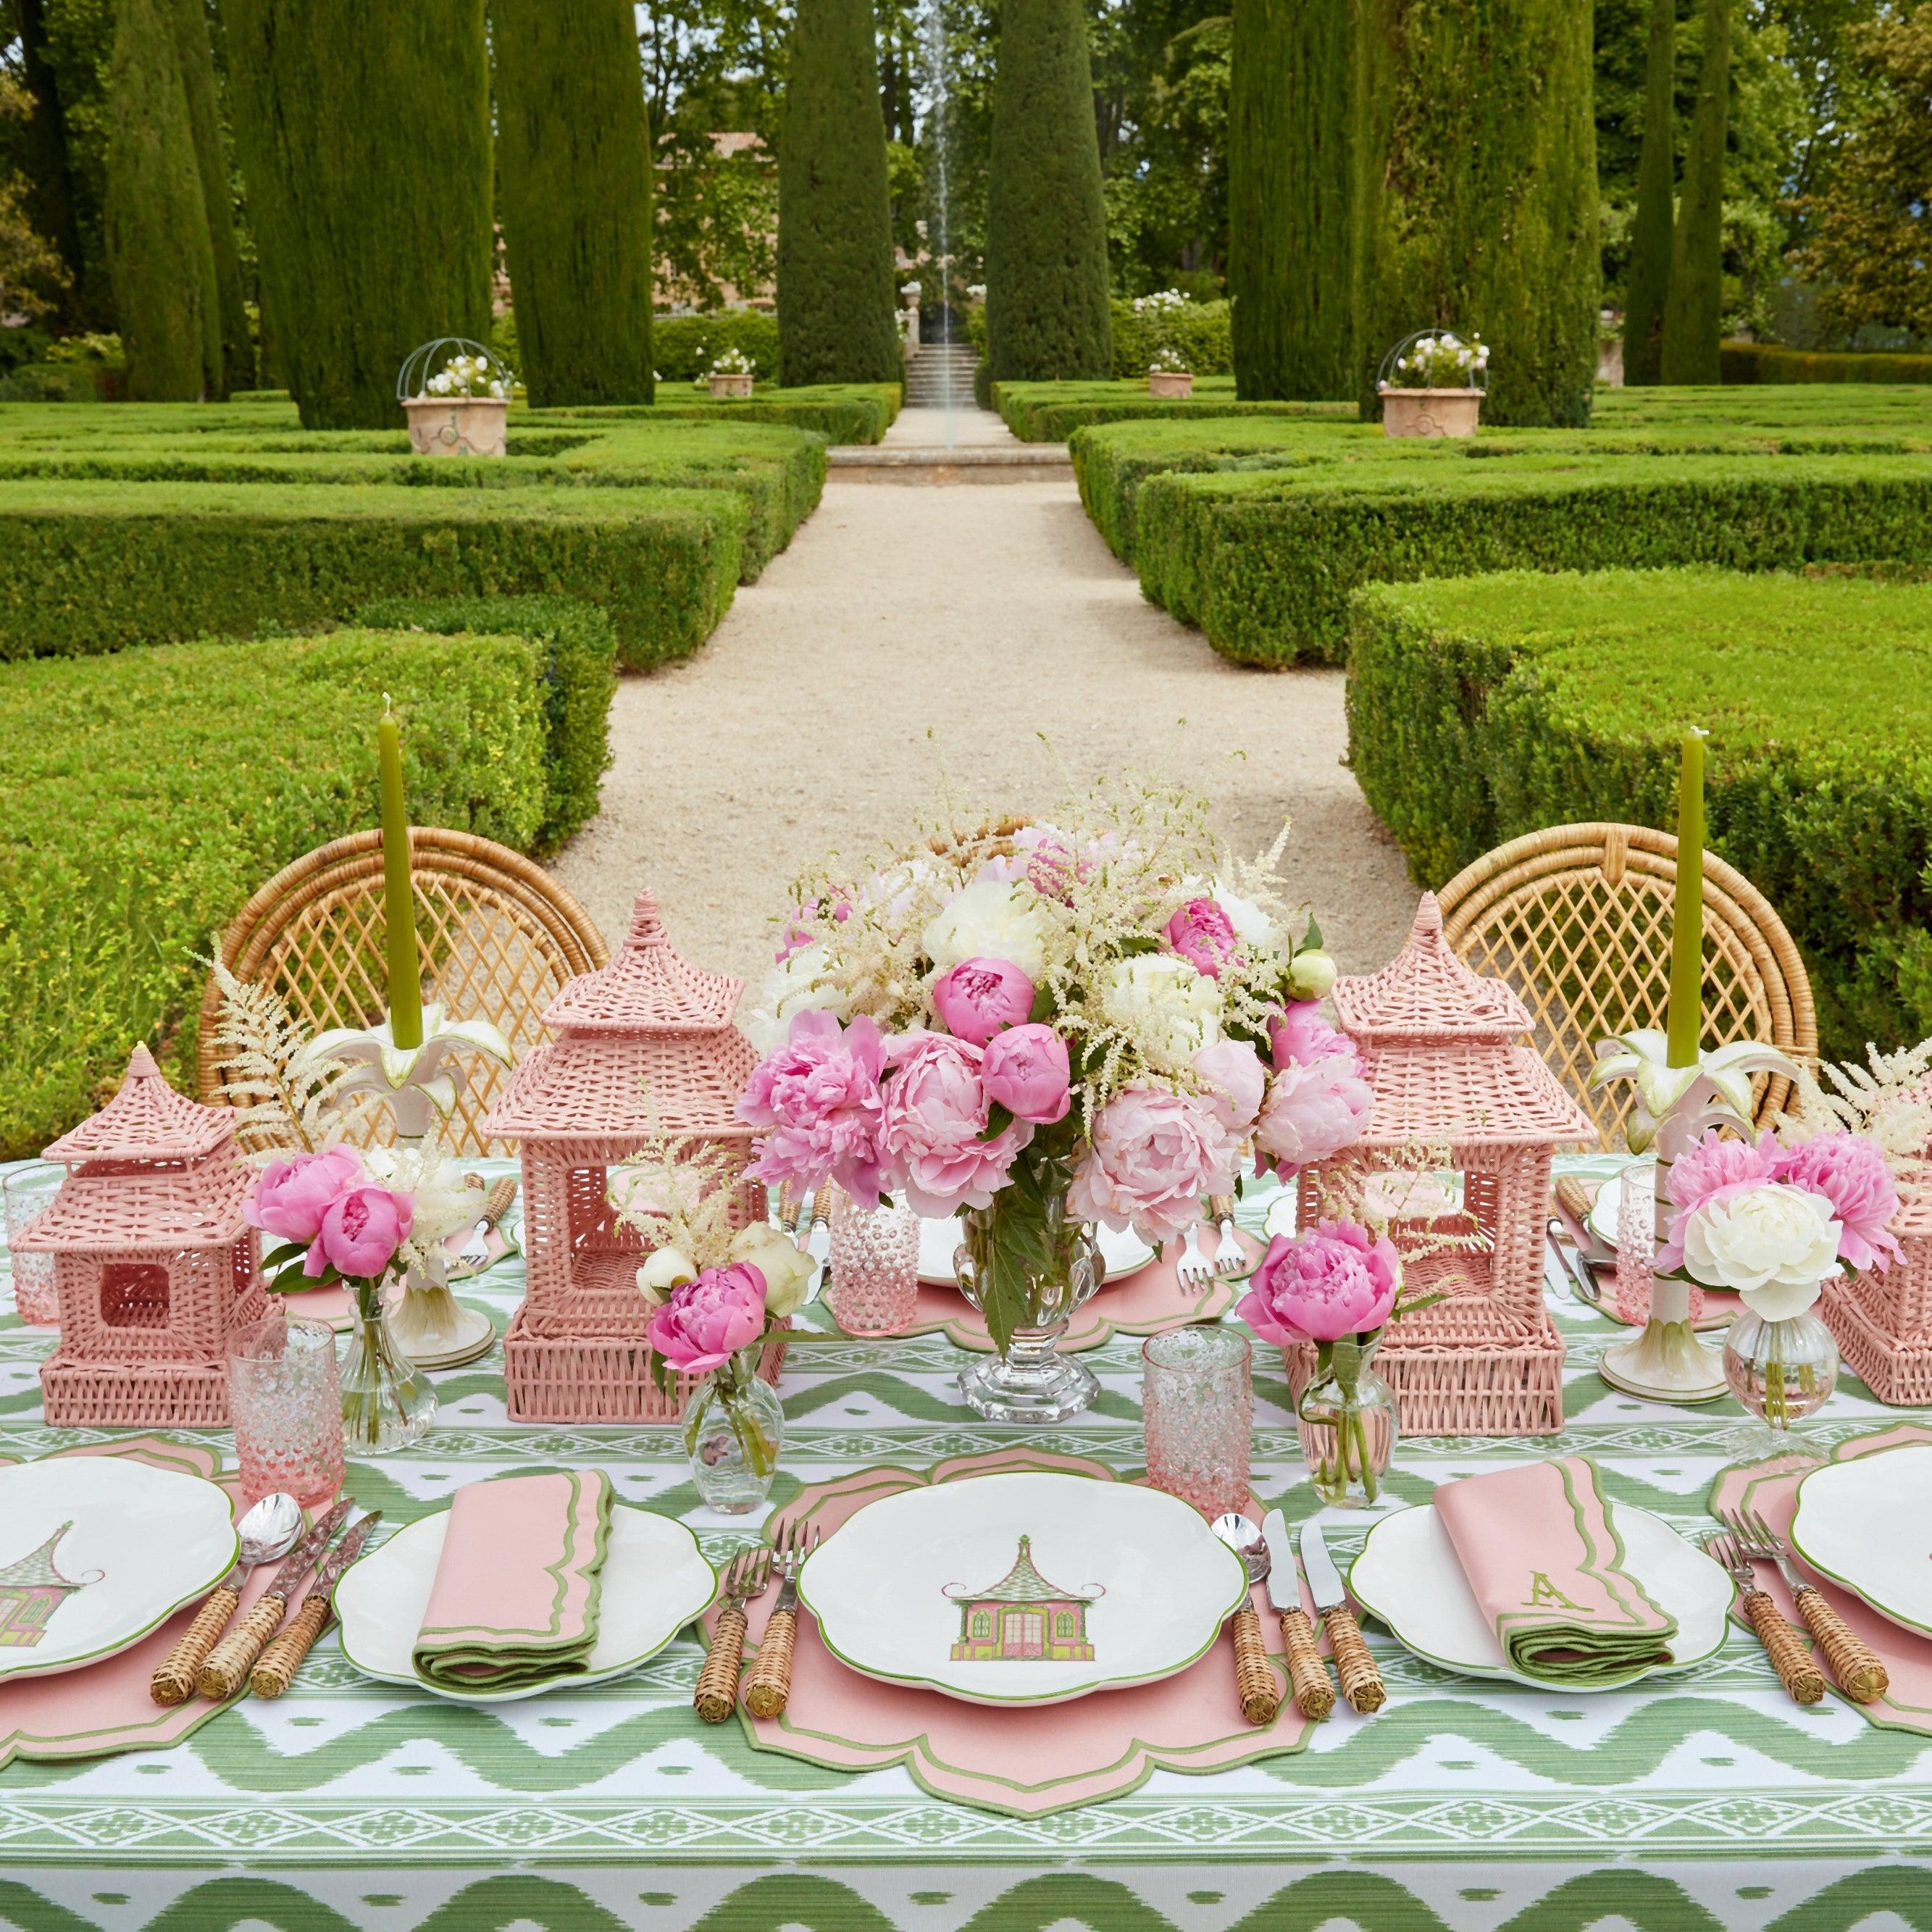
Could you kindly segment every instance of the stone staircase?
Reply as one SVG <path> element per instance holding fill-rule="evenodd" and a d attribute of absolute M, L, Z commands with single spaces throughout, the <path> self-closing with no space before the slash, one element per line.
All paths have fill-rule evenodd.
<path fill-rule="evenodd" d="M 943 408 L 947 406 L 950 382 L 951 406 L 958 410 L 974 408 L 974 379 L 979 358 L 977 352 L 969 344 L 922 344 L 909 361 L 904 403 L 908 408 Z"/>

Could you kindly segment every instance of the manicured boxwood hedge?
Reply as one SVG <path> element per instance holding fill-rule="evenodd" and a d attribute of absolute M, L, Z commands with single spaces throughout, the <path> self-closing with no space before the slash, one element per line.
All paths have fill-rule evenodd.
<path fill-rule="evenodd" d="M 1720 346 L 1721 380 L 1725 384 L 1898 383 L 1932 383 L 1932 355 L 1874 352 L 1838 352 L 1800 351 L 1774 345 L 1729 340 Z"/>
<path fill-rule="evenodd" d="M 1577 574 L 1526 572 L 1358 590 L 1351 602 L 1348 713 L 1352 763 L 1370 803 L 1402 843 L 1418 882 L 1435 886 L 1496 842 L 1549 824 L 1596 818 L 1672 826 L 1677 733 L 1688 722 L 1710 729 L 1710 842 L 1767 894 L 1798 939 L 1814 980 L 1826 1052 L 1859 1058 L 1866 1040 L 1894 1046 L 1932 1034 L 1932 584 L 1682 569 Z"/>
<path fill-rule="evenodd" d="M 710 423 L 766 423 L 814 432 L 834 444 L 875 443 L 881 440 L 900 408 L 901 386 L 896 384 L 822 385 L 793 388 L 760 388 L 749 399 L 715 400 L 695 386 L 661 387 L 658 401 L 646 411 L 622 408 L 530 412 L 524 419 L 535 424 L 586 420 L 605 421 L 627 416 L 643 416 L 659 422 L 682 418 Z"/>
<path fill-rule="evenodd" d="M 596 488 L 461 490 L 387 486 L 24 482 L 0 482 L 0 658 L 92 652 L 210 633 L 248 635 L 268 624 L 304 627 L 339 621 L 374 598 L 559 594 L 595 602 L 608 614 L 626 665 L 644 669 L 695 650 L 728 608 L 740 572 L 748 518 L 744 499 L 729 490 Z"/>
<path fill-rule="evenodd" d="M 988 399 L 1016 436 L 1029 442 L 1063 442 L 1083 425 L 1147 420 L 1190 422 L 1208 418 L 1261 417 L 1315 418 L 1352 422 L 1358 414 L 1354 403 L 1245 402 L 1238 399 L 1232 376 L 1197 377 L 1191 396 L 1184 399 L 1156 399 L 1149 395 L 1144 371 L 1136 380 L 1112 382 L 999 382 L 990 385 Z"/>
<path fill-rule="evenodd" d="M 386 689 L 404 719 L 405 767 L 412 812 L 419 821 L 469 830 L 524 850 L 536 846 L 552 812 L 540 650 L 514 636 L 428 636 L 342 631 L 325 638 L 175 644 L 101 658 L 64 657 L 0 665 L 0 1159 L 34 1153 L 85 1114 L 118 1076 L 136 1040 L 157 1042 L 171 1076 L 193 1090 L 194 1006 L 203 972 L 194 958 L 263 880 L 303 851 L 378 819 L 374 724 Z"/>
<path fill-rule="evenodd" d="M 688 382 L 708 368 L 728 348 L 736 348 L 753 362 L 758 380 L 776 382 L 779 370 L 779 334 L 776 316 L 753 310 L 727 310 L 704 314 L 656 317 L 653 325 L 652 348 L 655 368 L 662 385 Z M 668 386 L 659 389 L 660 399 L 668 403 L 678 399 Z"/>

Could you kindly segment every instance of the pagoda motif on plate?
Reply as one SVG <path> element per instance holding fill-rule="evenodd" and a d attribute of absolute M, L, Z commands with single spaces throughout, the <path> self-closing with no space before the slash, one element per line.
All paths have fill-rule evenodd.
<path fill-rule="evenodd" d="M 1092 1586 L 1082 1591 L 1066 1591 L 1046 1581 L 1034 1565 L 1030 1535 L 1022 1534 L 1014 1565 L 999 1582 L 983 1591 L 968 1592 L 964 1586 L 948 1584 L 943 1593 L 961 1608 L 960 1635 L 950 1651 L 952 1660 L 970 1661 L 1093 1660 L 1096 1654 L 1085 1626 L 1088 1607 L 1105 1592 L 1102 1586 Z"/>
<path fill-rule="evenodd" d="M 527 1292 L 504 1341 L 508 1412 L 513 1420 L 600 1422 L 676 1421 L 682 1414 L 689 1384 L 681 1377 L 675 1402 L 659 1395 L 651 1383 L 646 1332 L 652 1312 L 638 1291 L 636 1274 L 646 1251 L 638 1232 L 621 1224 L 608 1198 L 612 1170 L 656 1134 L 686 1136 L 692 1148 L 722 1144 L 747 1166 L 752 1130 L 736 1117 L 738 1102 L 757 1060 L 749 1042 L 731 1022 L 743 982 L 693 967 L 668 942 L 652 893 L 638 894 L 628 937 L 610 965 L 569 980 L 542 1017 L 554 1038 L 527 1054 L 484 1126 L 485 1132 L 520 1141 Z M 763 1186 L 743 1179 L 736 1185 L 731 1222 L 740 1227 L 766 1218 Z M 776 1382 L 784 1349 L 781 1341 L 767 1346 L 759 1373 Z"/>
<path fill-rule="evenodd" d="M 202 1106 L 176 1092 L 143 1046 L 135 1048 L 123 1085 L 106 1106 L 47 1148 L 44 1157 L 69 1169 L 52 1203 L 28 1226 L 16 1246 L 53 1256 L 61 1332 L 58 1349 L 40 1370 L 46 1421 L 51 1426 L 221 1427 L 229 1423 L 226 1362 L 230 1337 L 268 1312 L 260 1270 L 260 1238 L 242 1215 L 255 1177 L 236 1156 L 232 1109 Z"/>
<path fill-rule="evenodd" d="M 1544 1304 L 1544 1259 L 1553 1151 L 1560 1145 L 1596 1138 L 1592 1123 L 1525 1040 L 1533 1025 L 1525 1004 L 1502 980 L 1477 975 L 1448 946 L 1435 896 L 1424 894 L 1408 943 L 1394 961 L 1373 975 L 1339 978 L 1331 993 L 1340 1024 L 1359 1048 L 1375 1103 L 1367 1130 L 1357 1144 L 1301 1174 L 1299 1183 L 1301 1222 L 1311 1226 L 1323 1193 L 1348 1167 L 1446 1148 L 1455 1191 L 1424 1202 L 1405 1174 L 1365 1174 L 1370 1204 L 1381 1195 L 1398 1206 L 1389 1226 L 1412 1294 L 1442 1292 L 1448 1298 L 1392 1324 L 1383 1336 L 1376 1369 L 1394 1390 L 1404 1434 L 1538 1435 L 1561 1430 L 1563 1344 Z M 1314 1350 L 1306 1346 L 1290 1354 L 1290 1378 L 1297 1394 L 1313 1368 Z M 1455 1234 L 1468 1245 L 1430 1252 L 1433 1239 Z"/>
<path fill-rule="evenodd" d="M 12 1562 L 0 1564 L 0 1647 L 23 1648 L 38 1646 L 54 1613 L 73 1592 L 102 1580 L 102 1571 L 80 1578 L 69 1578 L 59 1570 L 55 1562 L 55 1550 L 74 1524 L 63 1522 L 38 1548 Z"/>

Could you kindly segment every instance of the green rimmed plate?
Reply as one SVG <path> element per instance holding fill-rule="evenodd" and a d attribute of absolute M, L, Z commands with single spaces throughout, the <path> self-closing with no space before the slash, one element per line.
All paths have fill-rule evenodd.
<path fill-rule="evenodd" d="M 1807 1474 L 1799 1484 L 1788 1539 L 1792 1549 L 1809 1568 L 1852 1592 L 1875 1612 L 1904 1628 L 1932 1636 L 1932 1444 L 1905 1446 L 1825 1465 Z"/>

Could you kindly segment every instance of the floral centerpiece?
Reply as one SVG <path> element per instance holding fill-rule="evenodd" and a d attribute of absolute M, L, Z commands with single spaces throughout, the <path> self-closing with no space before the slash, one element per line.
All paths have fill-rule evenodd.
<path fill-rule="evenodd" d="M 1005 1420 L 1063 1420 L 1093 1400 L 1093 1377 L 1055 1352 L 1056 1338 L 1104 1274 L 1091 1232 L 1098 1222 L 1160 1244 L 1198 1220 L 1204 1196 L 1232 1192 L 1255 1148 L 1291 1164 L 1346 1144 L 1361 1116 L 1276 1039 L 1290 1032 L 1290 1002 L 1318 997 L 1334 976 L 1312 922 L 1298 922 L 1281 899 L 1274 872 L 1282 840 L 1255 864 L 1236 866 L 1208 836 L 1204 800 L 1145 785 L 1090 796 L 1042 821 L 942 830 L 852 872 L 828 866 L 803 878 L 751 1034 L 766 1056 L 750 1081 L 740 1113 L 760 1134 L 757 1178 L 805 1189 L 835 1180 L 863 1206 L 896 1190 L 924 1216 L 962 1215 L 964 1238 L 956 1262 L 962 1292 L 984 1312 L 996 1351 L 962 1373 L 962 1392 L 979 1414 Z"/>
<path fill-rule="evenodd" d="M 673 1396 L 679 1375 L 701 1378 L 686 1411 L 685 1442 L 696 1484 L 709 1506 L 739 1514 L 761 1503 L 776 1473 L 782 1440 L 783 1412 L 774 1390 L 756 1373 L 766 1339 L 802 1304 L 816 1264 L 788 1235 L 763 1221 L 734 1228 L 731 1220 L 739 1174 L 726 1150 L 655 1136 L 619 1168 L 610 1195 L 620 1220 L 642 1234 L 651 1251 L 638 1272 L 638 1290 L 656 1310 L 648 1327 L 650 1372 L 662 1394 Z"/>

